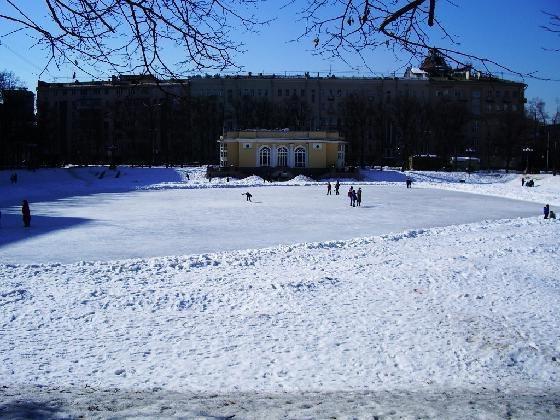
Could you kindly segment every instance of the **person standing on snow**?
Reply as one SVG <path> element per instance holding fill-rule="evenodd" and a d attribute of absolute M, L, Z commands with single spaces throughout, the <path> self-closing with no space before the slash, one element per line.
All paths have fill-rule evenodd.
<path fill-rule="evenodd" d="M 354 193 L 353 186 L 351 186 L 348 192 L 348 196 L 350 200 L 350 206 L 354 206 Z"/>
<path fill-rule="evenodd" d="M 332 195 L 332 187 L 330 182 L 328 182 L 327 187 L 327 195 Z"/>
<path fill-rule="evenodd" d="M 361 188 L 358 188 L 357 193 L 357 197 L 356 202 L 357 206 L 361 206 L 361 198 L 362 192 Z"/>
<path fill-rule="evenodd" d="M 549 214 L 550 210 L 549 204 L 546 204 L 543 209 L 544 217 L 544 219 L 548 219 L 549 218 Z"/>
<path fill-rule="evenodd" d="M 407 177 L 406 180 L 406 186 L 407 188 L 411 188 L 412 183 L 412 179 L 409 177 Z"/>
<path fill-rule="evenodd" d="M 521 178 L 522 188 L 524 186 L 525 182 L 525 181 L 524 177 Z"/>
<path fill-rule="evenodd" d="M 22 220 L 23 218 L 24 227 L 30 227 L 31 214 L 30 211 L 29 205 L 27 200 L 23 200 L 22 205 Z"/>
<path fill-rule="evenodd" d="M 251 194 L 248 192 L 244 193 L 241 195 L 246 195 L 246 201 L 247 201 L 251 202 L 252 194 Z"/>
<path fill-rule="evenodd" d="M 338 195 L 339 195 L 339 192 L 340 184 L 339 180 L 337 180 L 335 186 L 335 194 Z"/>

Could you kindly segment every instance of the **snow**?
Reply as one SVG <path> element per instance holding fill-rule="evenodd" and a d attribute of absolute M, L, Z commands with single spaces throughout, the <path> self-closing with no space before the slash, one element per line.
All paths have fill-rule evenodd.
<path fill-rule="evenodd" d="M 560 222 L 541 218 L 542 204 L 560 205 L 559 177 L 536 175 L 534 188 L 521 187 L 519 174 L 460 174 L 421 172 L 367 171 L 362 182 L 346 180 L 340 196 L 326 196 L 325 184 L 302 179 L 286 184 L 249 180 L 203 179 L 203 169 L 122 168 L 120 177 L 95 178 L 96 167 L 21 173 L 17 186 L 8 185 L 8 173 L 0 173 L 2 220 L 0 254 L 0 416 L 56 412 L 59 417 L 163 416 L 260 418 L 340 416 L 394 418 L 550 418 L 559 417 L 560 326 L 558 322 Z M 22 238 L 16 206 L 23 195 L 30 200 L 33 216 L 30 237 Z M 349 183 L 364 190 L 363 208 L 350 208 L 345 196 Z M 250 187 L 255 203 L 247 203 L 242 195 Z M 414 179 L 412 190 L 403 186 L 407 175 Z"/>

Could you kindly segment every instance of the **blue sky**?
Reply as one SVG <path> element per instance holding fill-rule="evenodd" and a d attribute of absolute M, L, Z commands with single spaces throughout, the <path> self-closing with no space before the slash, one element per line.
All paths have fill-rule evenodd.
<path fill-rule="evenodd" d="M 560 14 L 560 0 L 478 0 L 456 1 L 457 7 L 445 0 L 439 0 L 437 4 L 437 17 L 444 22 L 448 31 L 455 35 L 460 44 L 453 47 L 478 56 L 489 58 L 522 73 L 536 72 L 539 77 L 554 79 L 553 81 L 542 81 L 529 78 L 524 79 L 528 86 L 526 93 L 528 100 L 538 96 L 546 102 L 548 113 L 552 116 L 560 106 L 560 52 L 546 51 L 542 48 L 560 48 L 560 35 L 546 32 L 538 26 L 548 23 L 543 10 Z M 264 19 L 277 17 L 270 25 L 262 27 L 259 33 L 239 33 L 234 38 L 245 43 L 245 52 L 236 56 L 236 61 L 246 71 L 282 74 L 301 73 L 308 71 L 313 74 L 333 72 L 342 75 L 371 75 L 357 57 L 347 56 L 350 66 L 339 60 L 322 58 L 313 55 L 313 48 L 310 38 L 299 42 L 290 42 L 303 30 L 303 24 L 297 21 L 297 12 L 304 4 L 305 0 L 297 0 L 289 8 L 281 9 L 286 0 L 268 0 L 261 5 L 259 15 Z M 18 33 L 0 38 L 0 69 L 12 70 L 31 89 L 35 88 L 39 74 L 47 62 L 47 53 L 36 47 L 30 49 L 32 43 L 25 33 Z M 395 72 L 400 74 L 409 57 L 404 54 L 395 55 L 384 50 L 364 51 L 368 67 L 377 73 L 388 74 Z M 59 69 L 52 64 L 40 79 L 47 81 L 69 81 L 75 69 L 68 67 Z M 35 16 L 45 15 L 44 2 L 36 0 L 20 0 L 18 4 Z M 505 72 L 501 76 L 519 81 L 519 76 Z M 83 80 L 92 78 L 77 71 L 77 78 Z M 6 8 L 5 0 L 0 0 L 0 12 Z M 434 43 L 440 45 L 440 41 L 437 35 L 433 39 Z M 109 74 L 100 74 L 99 78 L 107 78 Z M 0 36 L 6 33 L 5 24 Z M 491 69 L 499 74 L 499 69 Z"/>

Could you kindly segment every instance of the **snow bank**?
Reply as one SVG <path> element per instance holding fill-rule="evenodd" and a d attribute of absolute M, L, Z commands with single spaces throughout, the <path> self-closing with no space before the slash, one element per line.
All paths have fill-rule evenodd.
<path fill-rule="evenodd" d="M 558 280 L 560 223 L 536 218 L 489 222 L 421 230 L 348 241 L 332 241 L 231 252 L 135 260 L 68 264 L 1 265 L 0 299 L 2 332 L 0 376 L 6 384 L 65 384 L 142 389 L 159 386 L 169 390 L 237 391 L 316 391 L 402 389 L 517 389 L 558 387 L 560 328 L 556 318 L 560 291 Z"/>

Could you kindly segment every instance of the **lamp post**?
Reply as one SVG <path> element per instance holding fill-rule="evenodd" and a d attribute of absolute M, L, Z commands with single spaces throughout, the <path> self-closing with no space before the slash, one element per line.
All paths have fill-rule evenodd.
<path fill-rule="evenodd" d="M 106 147 L 108 158 L 109 165 L 109 169 L 113 170 L 116 169 L 116 165 L 114 163 L 114 153 L 117 149 L 117 146 L 116 146 L 112 144 L 108 146 L 106 146 Z"/>
<path fill-rule="evenodd" d="M 163 104 L 160 102 L 155 102 L 152 104 L 143 102 L 143 105 L 147 108 L 150 115 L 150 127 L 152 147 L 152 166 L 156 166 L 157 157 L 159 152 L 159 148 L 157 144 L 157 130 L 154 123 L 154 114 L 156 109 Z"/>
<path fill-rule="evenodd" d="M 529 147 L 527 147 L 521 150 L 526 153 L 526 168 L 525 173 L 528 173 L 529 171 L 529 153 L 534 151 L 533 150 L 533 149 Z"/>

